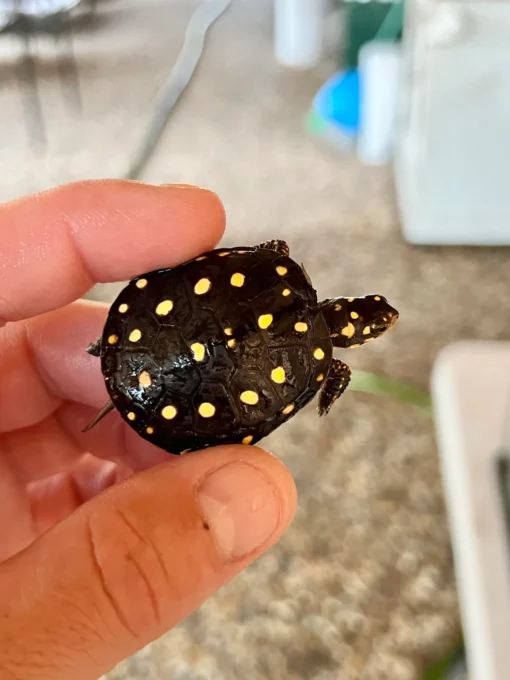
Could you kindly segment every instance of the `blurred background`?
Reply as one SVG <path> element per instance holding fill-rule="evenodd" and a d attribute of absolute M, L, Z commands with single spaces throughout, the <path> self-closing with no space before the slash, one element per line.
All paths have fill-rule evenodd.
<path fill-rule="evenodd" d="M 471 595 L 488 617 L 492 610 L 478 581 L 471 592 L 458 579 L 463 567 L 458 546 L 470 546 L 470 556 L 483 554 L 480 530 L 470 523 L 466 494 L 453 510 L 448 477 L 467 480 L 462 454 L 456 467 L 443 464 L 467 430 L 454 398 L 434 417 L 445 390 L 454 393 L 455 375 L 436 365 L 442 349 L 460 340 L 505 346 L 510 332 L 509 258 L 510 230 L 510 77 L 504 70 L 510 56 L 510 5 L 505 2 L 425 0 L 0 0 L 0 202 L 85 177 L 124 177 L 154 183 L 190 183 L 216 190 L 225 204 L 228 223 L 223 245 L 252 244 L 277 237 L 288 241 L 293 259 L 306 264 L 320 298 L 381 293 L 401 312 L 399 324 L 386 340 L 364 346 L 347 357 L 359 379 L 328 418 L 319 420 L 313 404 L 263 443 L 283 458 L 296 479 L 300 500 L 296 519 L 282 541 L 172 631 L 111 671 L 107 680 L 306 680 L 407 680 L 468 678 L 460 640 L 470 649 Z M 498 431 L 483 420 L 478 380 L 491 375 L 487 360 L 479 357 L 463 354 L 472 394 L 470 422 L 480 423 L 483 445 L 473 453 L 489 461 L 495 447 L 485 435 Z M 501 680 L 489 634 L 484 648 L 477 647 L 469 680 Z M 110 302 L 123 284 L 95 287 L 87 297 Z M 498 503 L 494 507 L 498 547 L 506 541 Z M 486 662 L 486 675 L 472 671 Z M 489 379 L 483 400 L 493 393 Z M 430 391 L 433 372 L 440 376 Z"/>

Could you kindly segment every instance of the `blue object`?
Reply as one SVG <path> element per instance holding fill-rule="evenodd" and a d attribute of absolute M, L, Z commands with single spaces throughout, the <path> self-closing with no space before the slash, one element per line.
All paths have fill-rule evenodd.
<path fill-rule="evenodd" d="M 359 120 L 359 77 L 357 69 L 350 69 L 337 73 L 322 86 L 314 98 L 313 107 L 318 114 L 327 121 L 343 128 L 351 133 L 357 132 Z"/>
<path fill-rule="evenodd" d="M 311 110 L 307 118 L 307 126 L 309 131 L 326 139 L 334 144 L 345 148 L 353 145 L 357 137 L 359 122 L 359 75 L 357 69 L 353 68 L 338 72 L 324 83 L 314 98 Z"/>

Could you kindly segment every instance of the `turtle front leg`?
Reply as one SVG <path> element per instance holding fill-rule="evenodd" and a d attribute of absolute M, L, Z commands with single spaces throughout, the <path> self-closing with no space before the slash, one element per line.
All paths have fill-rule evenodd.
<path fill-rule="evenodd" d="M 96 357 L 100 357 L 101 353 L 101 338 L 98 338 L 98 339 L 89 345 L 86 349 L 87 353 L 91 355 Z"/>
<path fill-rule="evenodd" d="M 276 252 L 280 254 L 288 257 L 290 252 L 289 246 L 285 241 L 281 240 L 271 240 L 260 244 L 257 248 L 262 249 L 268 249 Z"/>
<path fill-rule="evenodd" d="M 319 394 L 318 412 L 320 416 L 328 414 L 335 401 L 340 397 L 347 387 L 350 381 L 351 375 L 351 369 L 347 365 L 337 358 L 333 358 L 331 366 Z"/>

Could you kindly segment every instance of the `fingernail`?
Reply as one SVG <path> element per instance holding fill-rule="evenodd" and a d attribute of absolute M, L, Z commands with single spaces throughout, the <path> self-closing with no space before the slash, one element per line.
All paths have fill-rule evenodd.
<path fill-rule="evenodd" d="M 210 193 L 215 193 L 210 190 L 197 185 L 182 183 L 168 183 L 160 185 L 161 187 L 170 188 L 190 189 L 202 191 L 206 191 Z"/>
<path fill-rule="evenodd" d="M 230 463 L 212 472 L 202 483 L 198 490 L 197 502 L 205 524 L 209 527 L 219 550 L 226 560 L 238 559 L 257 549 L 273 534 L 278 525 L 280 510 L 279 496 L 270 481 L 254 467 L 244 463 Z"/>

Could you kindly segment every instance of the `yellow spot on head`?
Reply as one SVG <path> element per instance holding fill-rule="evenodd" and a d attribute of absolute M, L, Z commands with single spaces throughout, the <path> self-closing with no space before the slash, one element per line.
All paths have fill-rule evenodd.
<path fill-rule="evenodd" d="M 194 291 L 197 295 L 201 295 L 206 293 L 210 290 L 211 286 L 211 282 L 210 280 L 206 278 L 201 278 L 196 284 L 194 288 Z"/>
<path fill-rule="evenodd" d="M 235 348 L 237 344 L 237 341 L 233 338 L 229 340 L 228 339 L 227 344 L 229 348 Z"/>
<path fill-rule="evenodd" d="M 295 407 L 294 404 L 288 404 L 282 411 L 282 413 L 286 415 L 290 413 L 294 410 Z"/>
<path fill-rule="evenodd" d="M 119 339 L 117 335 L 113 334 L 108 337 L 108 343 L 112 345 L 116 344 L 117 343 Z"/>
<path fill-rule="evenodd" d="M 242 441 L 243 444 L 250 444 L 253 440 L 253 436 L 251 435 L 247 435 L 249 436 L 244 437 Z"/>
<path fill-rule="evenodd" d="M 284 382 L 285 382 L 286 377 L 285 375 L 285 371 L 283 367 L 280 366 L 272 370 L 271 375 L 271 379 L 276 383 L 280 384 Z"/>
<path fill-rule="evenodd" d="M 198 409 L 199 414 L 203 417 L 206 418 L 212 417 L 215 413 L 216 409 L 213 404 L 212 404 L 208 402 L 205 402 L 201 403 Z"/>
<path fill-rule="evenodd" d="M 371 331 L 371 330 L 370 326 L 366 326 L 363 330 L 363 335 L 370 335 Z"/>
<path fill-rule="evenodd" d="M 128 305 L 124 303 L 119 306 L 118 310 L 120 313 L 124 313 L 128 311 Z"/>
<path fill-rule="evenodd" d="M 318 381 L 316 382 L 321 382 L 324 378 L 324 373 L 323 375 L 322 373 L 318 375 L 316 379 Z"/>
<path fill-rule="evenodd" d="M 170 405 L 167 405 L 162 409 L 161 414 L 165 419 L 170 420 L 174 418 L 177 414 L 177 410 L 174 406 Z"/>
<path fill-rule="evenodd" d="M 146 433 L 150 435 L 154 433 L 154 428 L 150 426 L 146 428 Z"/>
<path fill-rule="evenodd" d="M 134 329 L 130 334 L 128 339 L 132 342 L 136 342 L 140 340 L 142 336 L 142 332 L 138 329 Z"/>
<path fill-rule="evenodd" d="M 225 335 L 230 336 L 233 334 L 233 329 L 229 327 L 227 328 L 225 328 L 224 331 Z"/>
<path fill-rule="evenodd" d="M 245 279 L 245 275 L 244 275 L 240 273 L 234 273 L 231 278 L 230 281 L 231 285 L 237 287 L 242 287 L 244 283 Z"/>
<path fill-rule="evenodd" d="M 286 288 L 282 291 L 282 295 L 285 296 L 289 296 L 291 294 L 291 290 L 287 288 Z"/>
<path fill-rule="evenodd" d="M 357 319 L 359 318 L 359 314 L 357 312 L 353 311 L 350 314 L 351 318 L 353 319 Z"/>
<path fill-rule="evenodd" d="M 374 296 L 374 300 L 376 301 L 380 301 L 381 300 L 380 296 Z"/>
<path fill-rule="evenodd" d="M 150 375 L 147 371 L 143 371 L 139 376 L 139 382 L 142 387 L 148 387 L 152 384 L 152 380 Z"/>
<path fill-rule="evenodd" d="M 294 327 L 297 332 L 303 333 L 307 332 L 308 328 L 307 324 L 304 322 L 297 322 Z"/>
<path fill-rule="evenodd" d="M 276 272 L 281 276 L 284 276 L 288 271 L 286 267 L 281 266 L 277 266 L 276 268 Z"/>
<path fill-rule="evenodd" d="M 156 308 L 156 314 L 162 316 L 164 316 L 168 314 L 173 308 L 173 302 L 170 300 L 165 300 L 161 302 L 160 302 Z"/>
<path fill-rule="evenodd" d="M 251 390 L 243 391 L 240 397 L 241 401 L 246 404 L 253 405 L 257 404 L 259 400 L 259 397 L 257 393 Z"/>
<path fill-rule="evenodd" d="M 267 329 L 271 324 L 273 320 L 273 316 L 270 314 L 263 314 L 265 315 L 261 315 L 258 319 L 258 324 L 261 329 Z"/>
<path fill-rule="evenodd" d="M 348 338 L 352 338 L 355 333 L 355 329 L 354 325 L 350 322 L 342 329 L 341 334 L 347 337 Z"/>
<path fill-rule="evenodd" d="M 136 418 L 136 416 L 134 412 L 130 412 L 127 414 L 127 418 L 131 421 L 134 421 Z"/>
<path fill-rule="evenodd" d="M 201 343 L 196 342 L 191 345 L 191 349 L 194 355 L 194 359 L 199 362 L 203 360 L 205 356 L 205 346 Z"/>
<path fill-rule="evenodd" d="M 139 279 L 136 283 L 136 287 L 139 287 L 137 288 L 142 289 L 146 287 L 148 282 L 147 279 L 143 278 L 141 279 Z"/>
<path fill-rule="evenodd" d="M 316 348 L 314 351 L 313 355 L 315 359 L 320 360 L 324 359 L 325 355 L 325 354 L 322 348 Z"/>

